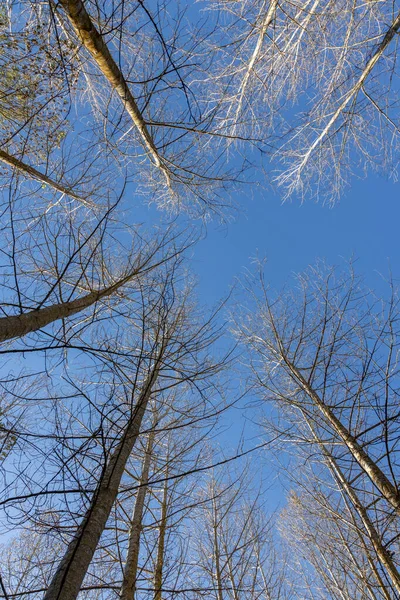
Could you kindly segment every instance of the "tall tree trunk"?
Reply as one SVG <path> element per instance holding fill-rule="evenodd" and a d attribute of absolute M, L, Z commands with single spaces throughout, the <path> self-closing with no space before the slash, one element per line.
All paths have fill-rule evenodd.
<path fill-rule="evenodd" d="M 101 299 L 111 295 L 135 276 L 139 273 L 140 269 L 138 268 L 128 273 L 130 274 L 110 286 L 91 292 L 84 296 L 68 302 L 54 304 L 50 306 L 30 311 L 26 313 L 0 318 L 0 343 L 9 339 L 18 338 L 44 327 L 57 320 L 67 318 L 91 306 Z"/>
<path fill-rule="evenodd" d="M 43 600 L 76 600 L 83 581 L 117 496 L 121 479 L 127 462 L 139 434 L 142 420 L 158 375 L 160 354 L 144 385 L 130 420 L 124 431 L 121 439 L 111 456 L 102 474 L 88 510 L 74 538 L 70 543 L 45 595 Z"/>
<path fill-rule="evenodd" d="M 170 173 L 158 151 L 144 119 L 120 69 L 111 54 L 102 36 L 97 30 L 92 21 L 90 16 L 86 10 L 82 0 L 59 0 L 83 45 L 90 53 L 104 76 L 119 96 L 126 110 L 130 116 L 141 138 L 143 143 L 154 163 L 163 173 L 169 186 L 170 186 Z"/>
<path fill-rule="evenodd" d="M 239 600 L 238 589 L 239 586 L 236 583 L 233 571 L 232 564 L 232 552 L 229 552 L 228 548 L 226 544 L 224 544 L 224 551 L 227 557 L 227 563 L 229 575 L 229 578 L 231 583 L 233 598 L 233 600 Z"/>
<path fill-rule="evenodd" d="M 371 481 L 380 491 L 386 500 L 394 507 L 396 511 L 400 516 L 400 493 L 387 477 L 357 441 L 356 439 L 333 413 L 331 409 L 327 406 L 297 368 L 288 358 L 280 343 L 279 354 L 283 359 L 289 370 L 292 377 L 301 387 L 328 421 L 330 425 L 346 446 L 359 465 L 369 477 Z"/>
<path fill-rule="evenodd" d="M 357 575 L 363 583 L 363 585 L 368 592 L 372 600 L 378 600 L 378 599 L 371 585 L 363 567 L 359 562 L 354 550 L 344 536 L 340 527 L 338 527 L 338 534 L 343 545 L 357 570 Z M 383 582 L 369 548 L 362 533 L 357 526 L 357 523 L 352 514 L 352 519 L 356 530 L 357 536 L 359 539 L 371 570 L 373 572 L 379 586 L 379 590 L 385 598 L 387 600 L 391 600 L 387 590 Z M 345 498 L 347 507 L 348 505 L 347 498 Z"/>
<path fill-rule="evenodd" d="M 90 206 L 92 203 L 76 193 L 70 188 L 53 180 L 33 167 L 16 158 L 3 150 L 0 149 L 0 161 L 16 169 L 25 175 L 53 188 L 57 191 L 73 198 L 85 204 Z"/>
<path fill-rule="evenodd" d="M 217 596 L 218 600 L 223 600 L 222 587 L 222 578 L 220 560 L 220 550 L 218 536 L 218 524 L 217 522 L 218 516 L 215 498 L 213 498 L 213 535 L 215 562 L 215 574 L 217 585 Z"/>
<path fill-rule="evenodd" d="M 139 488 L 137 492 L 130 530 L 127 555 L 123 575 L 123 581 L 120 594 L 121 600 L 134 600 L 136 591 L 137 574 L 140 546 L 140 540 L 142 529 L 143 512 L 146 494 L 153 448 L 155 435 L 154 428 L 149 435 L 148 441 L 143 462 Z"/>
<path fill-rule="evenodd" d="M 162 600 L 163 570 L 164 564 L 165 544 L 165 540 L 167 525 L 168 494 L 168 462 L 169 458 L 167 454 L 167 465 L 165 473 L 165 479 L 161 510 L 161 516 L 159 528 L 159 534 L 156 565 L 154 576 L 154 587 L 155 589 L 154 600 Z"/>
<path fill-rule="evenodd" d="M 337 464 L 335 459 L 326 447 L 324 443 L 319 439 L 312 425 L 306 415 L 303 413 L 305 419 L 315 441 L 320 447 L 334 477 L 339 487 L 347 496 L 351 502 L 363 525 L 374 549 L 381 563 L 385 568 L 392 583 L 400 597 L 400 574 L 393 562 L 389 553 L 383 544 L 379 533 L 370 519 L 367 511 L 360 500 L 357 494 L 346 478 Z"/>

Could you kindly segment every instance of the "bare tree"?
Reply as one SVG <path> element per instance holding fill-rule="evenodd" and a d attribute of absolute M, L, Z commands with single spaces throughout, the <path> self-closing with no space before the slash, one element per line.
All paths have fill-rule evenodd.
<path fill-rule="evenodd" d="M 239 474 L 226 472 L 210 473 L 208 477 L 207 486 L 200 496 L 201 502 L 196 510 L 196 532 L 194 538 L 195 552 L 193 581 L 197 578 L 198 594 L 195 598 L 200 597 L 202 592 L 217 600 L 239 600 L 247 598 L 255 599 L 276 600 L 286 598 L 291 588 L 285 572 L 286 560 L 282 549 L 278 550 L 278 541 L 274 534 L 273 516 L 269 515 L 263 505 L 262 495 L 252 488 L 250 471 L 246 468 Z"/>
<path fill-rule="evenodd" d="M 8 508 L 21 506 L 23 520 L 28 518 L 26 501 L 44 499 L 66 494 L 67 502 L 63 510 L 63 528 L 70 540 L 62 559 L 56 568 L 46 594 L 47 598 L 76 597 L 79 591 L 117 498 L 124 472 L 141 429 L 151 397 L 159 397 L 180 385 L 191 390 L 192 404 L 200 406 L 204 404 L 211 379 L 222 367 L 223 363 L 213 360 L 208 351 L 219 334 L 211 320 L 206 322 L 196 313 L 188 291 L 178 287 L 178 258 L 174 264 L 164 265 L 157 278 L 153 275 L 145 294 L 139 287 L 136 294 L 131 300 L 131 307 L 141 299 L 141 313 L 136 306 L 136 316 L 128 309 L 126 317 L 129 326 L 125 331 L 118 325 L 119 336 L 113 341 L 108 337 L 108 348 L 94 355 L 87 344 L 88 356 L 97 356 L 98 383 L 93 387 L 95 371 L 87 366 L 83 381 L 74 380 L 69 374 L 70 389 L 75 391 L 74 395 L 88 404 L 82 414 L 82 405 L 73 400 L 70 408 L 65 404 L 65 414 L 73 409 L 75 413 L 72 423 L 76 432 L 74 436 L 62 422 L 60 398 L 54 416 L 58 424 L 58 435 L 51 436 L 51 431 L 42 434 L 43 443 L 53 447 L 56 470 L 50 469 L 48 449 L 45 454 L 42 469 L 34 460 L 29 477 L 27 472 L 15 484 L 26 489 L 25 493 L 10 496 L 12 486 L 8 486 L 8 496 L 3 503 Z M 19 433 L 20 444 L 27 442 L 34 431 Z M 77 434 L 85 421 L 89 436 L 82 437 Z M 45 473 L 49 481 L 44 486 L 40 479 Z M 62 489 L 51 490 L 57 480 Z M 36 519 L 33 511 L 28 517 L 31 521 Z M 83 511 L 82 517 L 76 516 L 79 510 Z M 61 430 L 66 438 L 63 443 Z M 78 527 L 72 524 L 78 520 Z M 19 462 L 17 450 L 15 456 Z"/>
<path fill-rule="evenodd" d="M 184 207 L 197 212 L 222 211 L 227 203 L 225 189 L 242 169 L 243 154 L 246 165 L 259 163 L 254 147 L 283 167 L 275 180 L 288 193 L 327 195 L 331 200 L 337 196 L 358 162 L 362 171 L 374 166 L 393 174 L 397 166 L 398 104 L 396 97 L 397 48 L 395 42 L 400 23 L 397 4 L 356 0 L 316 0 L 281 2 L 258 0 L 210 3 L 205 22 L 194 7 L 189 17 L 178 5 L 159 3 L 149 7 L 145 1 L 131 7 L 78 0 L 55 3 L 8 2 L 2 17 L 3 37 L 8 31 L 13 35 L 2 55 L 7 75 L 3 101 L 7 124 L 0 160 L 29 177 L 74 198 L 88 202 L 103 168 L 125 173 L 139 190 L 149 189 L 161 207 L 180 211 Z M 17 84 L 20 70 L 30 73 L 22 89 Z M 20 57 L 15 69 L 8 66 L 16 47 Z M 50 126 L 41 127 L 44 112 L 51 111 Z M 106 183 L 109 190 L 113 184 L 111 177 Z M 191 20 L 191 31 L 184 25 Z M 234 141 L 242 147 L 238 153 Z"/>
<path fill-rule="evenodd" d="M 272 408 L 269 421 L 289 440 L 310 458 L 315 454 L 320 464 L 326 464 L 344 505 L 343 511 L 350 513 L 357 524 L 364 546 L 364 558 L 383 580 L 389 581 L 388 593 L 400 593 L 397 558 L 393 559 L 391 548 L 399 536 L 398 431 L 399 421 L 397 379 L 396 327 L 398 302 L 395 288 L 386 302 L 374 297 L 370 291 L 364 289 L 354 273 L 337 273 L 332 269 L 316 268 L 298 278 L 298 288 L 272 301 L 261 274 L 256 315 L 243 320 L 240 330 L 252 353 L 256 385 L 265 399 L 277 404 L 279 414 Z"/>
<path fill-rule="evenodd" d="M 309 194 L 334 200 L 339 196 L 357 164 L 360 172 L 375 166 L 391 174 L 397 167 L 398 122 L 397 79 L 397 34 L 400 24 L 398 3 L 318 0 L 280 2 L 260 0 L 243 0 L 233 3 L 222 0 L 211 3 L 216 18 L 222 24 L 220 37 L 213 47 L 219 57 L 210 79 L 220 83 L 213 97 L 219 96 L 221 116 L 225 129 L 246 139 L 260 139 L 264 152 L 274 156 L 275 180 L 287 196 L 295 193 L 301 196 Z"/>

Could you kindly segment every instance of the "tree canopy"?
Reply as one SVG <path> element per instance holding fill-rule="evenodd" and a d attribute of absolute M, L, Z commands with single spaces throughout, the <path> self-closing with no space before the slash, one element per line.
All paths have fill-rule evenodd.
<path fill-rule="evenodd" d="M 197 297 L 192 255 L 211 221 L 226 224 L 257 188 L 299 202 L 312 198 L 334 205 L 354 179 L 376 170 L 395 179 L 399 160 L 399 110 L 398 51 L 400 4 L 381 0 L 207 0 L 185 4 L 161 0 L 6 0 L 0 8 L 0 185 L 1 192 L 0 437 L 0 522 L 4 543 L 0 550 L 0 597 L 53 600 L 147 599 L 284 600 L 388 600 L 400 598 L 398 300 L 395 278 L 389 278 L 386 296 L 370 291 L 354 268 L 315 265 L 280 294 L 269 288 L 262 263 L 239 281 L 238 288 L 212 307 Z M 287 487 L 275 512 L 269 504 L 265 469 L 270 469 Z M 146 221 L 144 205 L 155 207 L 161 219 Z M 225 442 L 228 419 L 234 420 L 234 443 Z M 253 423 L 249 440 L 241 430 L 242 421 Z"/>

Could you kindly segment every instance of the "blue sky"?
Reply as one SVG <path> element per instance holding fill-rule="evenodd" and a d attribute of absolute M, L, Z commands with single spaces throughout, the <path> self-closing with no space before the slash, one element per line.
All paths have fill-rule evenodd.
<path fill-rule="evenodd" d="M 222 227 L 215 224 L 209 225 L 207 237 L 199 243 L 193 256 L 192 269 L 199 277 L 199 292 L 202 300 L 209 303 L 226 294 L 235 277 L 241 274 L 244 268 L 251 266 L 251 257 L 267 257 L 266 278 L 272 288 L 279 288 L 295 273 L 302 271 L 319 258 L 325 259 L 328 264 L 338 264 L 353 257 L 357 259 L 357 271 L 365 276 L 367 284 L 378 292 L 384 289 L 381 276 L 387 276 L 390 268 L 395 278 L 400 275 L 400 237 L 399 233 L 400 213 L 400 185 L 371 173 L 366 180 L 354 180 L 351 188 L 338 204 L 332 207 L 310 201 L 302 203 L 295 200 L 282 204 L 280 199 L 272 194 L 256 195 L 248 200 L 237 199 L 243 207 L 243 213 L 238 215 L 236 221 Z"/>
<path fill-rule="evenodd" d="M 196 246 L 191 263 L 191 269 L 199 279 L 199 293 L 201 302 L 209 306 L 225 296 L 237 277 L 241 276 L 246 268 L 251 268 L 251 257 L 267 257 L 266 280 L 273 290 L 278 290 L 296 273 L 301 272 L 321 258 L 331 265 L 340 265 L 352 258 L 356 259 L 356 269 L 359 275 L 364 275 L 366 284 L 378 294 L 384 295 L 389 291 L 384 280 L 388 275 L 390 270 L 395 278 L 400 279 L 400 238 L 399 233 L 400 211 L 400 185 L 371 173 L 367 179 L 353 181 L 352 186 L 338 204 L 332 207 L 311 201 L 302 203 L 294 200 L 283 204 L 280 199 L 272 194 L 256 195 L 251 199 L 237 198 L 243 209 L 235 221 L 225 226 L 210 224 L 205 238 Z M 260 412 L 238 407 L 226 416 L 227 428 L 219 440 L 223 447 L 226 455 L 234 455 L 245 425 L 245 448 L 253 447 L 263 441 L 259 429 L 251 422 L 259 420 Z M 281 485 L 276 480 L 270 490 L 270 484 L 275 478 L 271 466 L 271 456 L 266 452 L 261 462 L 257 461 L 257 472 L 263 476 L 268 503 L 272 507 L 283 506 L 284 496 Z M 247 301 L 235 293 L 235 301 Z M 231 383 L 235 388 L 235 381 L 232 376 Z"/>

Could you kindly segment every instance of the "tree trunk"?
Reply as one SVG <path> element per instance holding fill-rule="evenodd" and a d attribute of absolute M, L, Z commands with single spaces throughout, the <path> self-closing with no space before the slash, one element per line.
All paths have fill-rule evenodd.
<path fill-rule="evenodd" d="M 122 438 L 113 452 L 103 472 L 90 506 L 74 538 L 70 543 L 45 595 L 43 600 L 76 600 L 83 581 L 117 496 L 121 479 L 127 462 L 138 436 L 142 420 L 158 375 L 159 356 L 151 373 L 145 383 L 132 416 L 124 431 Z"/>
<path fill-rule="evenodd" d="M 233 598 L 233 600 L 240 600 L 239 598 L 238 591 L 238 587 L 236 583 L 232 567 L 232 556 L 233 552 L 229 552 L 228 548 L 225 543 L 224 546 L 224 550 L 225 554 L 227 557 L 227 565 L 229 574 L 229 578 L 231 583 Z"/>
<path fill-rule="evenodd" d="M 168 493 L 168 461 L 165 474 L 165 478 L 161 511 L 161 516 L 159 530 L 159 534 L 157 554 L 157 560 L 155 569 L 154 580 L 155 593 L 154 600 L 162 600 L 163 569 L 164 564 L 165 542 L 167 523 Z"/>
<path fill-rule="evenodd" d="M 137 492 L 130 530 L 127 555 L 123 575 L 123 581 L 120 594 L 121 600 L 134 600 L 136 591 L 137 574 L 140 546 L 140 538 L 142 530 L 142 524 L 144 504 L 147 491 L 147 486 L 155 435 L 154 430 L 151 430 L 149 436 L 142 467 L 142 472 L 140 480 L 140 486 Z"/>
<path fill-rule="evenodd" d="M 213 498 L 213 529 L 214 543 L 215 565 L 215 573 L 217 585 L 217 596 L 218 600 L 223 600 L 222 587 L 222 578 L 220 560 L 220 552 L 218 536 L 218 526 L 217 521 L 218 515 L 216 505 L 215 498 Z"/>
<path fill-rule="evenodd" d="M 380 491 L 386 500 L 394 507 L 396 511 L 400 516 L 400 494 L 396 488 L 390 481 L 377 465 L 362 448 L 357 441 L 346 428 L 326 405 L 315 391 L 309 384 L 297 368 L 290 361 L 285 354 L 283 348 L 280 348 L 280 353 L 294 379 L 315 404 L 344 443 L 359 465 L 369 477 L 371 481 Z"/>
<path fill-rule="evenodd" d="M 240 114 L 249 80 L 259 56 L 268 30 L 275 17 L 278 4 L 278 0 L 271 0 L 260 28 L 258 38 L 253 52 L 249 62 L 239 90 L 239 96 L 235 116 L 235 125 L 239 122 Z"/>
<path fill-rule="evenodd" d="M 83 45 L 90 53 L 104 76 L 121 99 L 124 106 L 131 118 L 148 152 L 154 163 L 163 173 L 170 187 L 170 176 L 169 171 L 160 155 L 143 117 L 121 71 L 112 56 L 102 36 L 95 27 L 86 9 L 82 0 L 59 0 L 67 14 L 70 21 Z"/>
<path fill-rule="evenodd" d="M 339 488 L 343 490 L 350 500 L 361 520 L 373 547 L 381 563 L 386 570 L 394 587 L 400 596 L 400 575 L 389 553 L 381 541 L 381 537 L 370 519 L 367 511 L 359 499 L 355 491 L 346 479 L 331 453 L 327 449 L 324 443 L 319 439 L 307 417 L 304 415 L 309 428 L 311 431 L 315 441 L 320 447 L 334 477 L 339 486 Z"/>
<path fill-rule="evenodd" d="M 140 269 L 135 269 L 128 275 L 110 286 L 90 293 L 84 296 L 68 302 L 54 304 L 50 306 L 30 311 L 26 313 L 0 318 L 0 343 L 9 339 L 18 338 L 32 332 L 43 328 L 56 320 L 67 318 L 89 307 L 99 300 L 112 294 L 136 275 L 137 275 Z"/>
<path fill-rule="evenodd" d="M 70 188 L 58 183 L 36 169 L 14 157 L 3 150 L 0 150 L 0 160 L 6 164 L 16 169 L 25 175 L 51 187 L 61 193 L 69 196 L 85 204 L 90 206 L 91 202 L 85 199 L 71 190 Z"/>

